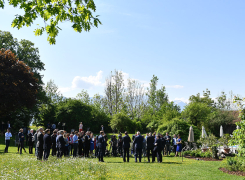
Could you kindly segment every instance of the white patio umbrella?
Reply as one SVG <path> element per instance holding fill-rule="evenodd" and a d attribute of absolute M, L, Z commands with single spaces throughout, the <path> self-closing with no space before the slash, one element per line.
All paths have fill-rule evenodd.
<path fill-rule="evenodd" d="M 220 129 L 220 137 L 223 137 L 223 128 L 221 124 Z"/>
<path fill-rule="evenodd" d="M 207 136 L 204 126 L 202 126 L 202 138 L 206 138 Z"/>
<path fill-rule="evenodd" d="M 237 127 L 235 128 L 239 129 L 241 128 L 237 125 Z"/>
<path fill-rule="evenodd" d="M 188 142 L 194 142 L 194 134 L 192 126 L 191 125 L 189 132 Z"/>

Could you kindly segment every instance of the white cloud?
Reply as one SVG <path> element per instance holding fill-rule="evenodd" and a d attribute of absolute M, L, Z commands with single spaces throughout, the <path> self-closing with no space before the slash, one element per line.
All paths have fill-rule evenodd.
<path fill-rule="evenodd" d="M 185 87 L 181 85 L 180 85 L 167 85 L 164 87 L 168 88 L 181 89 Z"/>
<path fill-rule="evenodd" d="M 72 83 L 72 87 L 73 89 L 76 88 L 81 88 L 88 89 L 94 86 L 103 86 L 103 83 L 101 81 L 103 72 L 101 71 L 99 71 L 96 76 L 92 76 L 92 75 L 87 77 L 83 77 L 77 76 L 73 79 Z"/>
<path fill-rule="evenodd" d="M 175 100 L 169 100 L 172 101 L 181 101 L 188 104 L 189 103 L 189 99 L 183 98 L 184 97 L 180 98 L 176 97 L 178 98 L 173 99 Z"/>
<path fill-rule="evenodd" d="M 68 87 L 63 87 L 65 88 L 60 87 L 62 88 L 58 88 L 58 92 L 59 91 L 62 93 L 68 92 L 72 90 L 72 88 Z"/>

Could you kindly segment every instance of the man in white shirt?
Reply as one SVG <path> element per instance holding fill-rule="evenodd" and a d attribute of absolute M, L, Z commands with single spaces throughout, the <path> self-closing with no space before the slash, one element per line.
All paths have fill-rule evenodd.
<path fill-rule="evenodd" d="M 5 134 L 5 143 L 6 141 L 5 153 L 8 153 L 8 148 L 10 143 L 10 139 L 12 136 L 12 135 L 9 128 L 8 128 L 6 133 Z"/>
<path fill-rule="evenodd" d="M 174 153 L 176 154 L 177 143 L 177 139 L 175 133 L 172 141 L 172 144 L 174 148 Z"/>

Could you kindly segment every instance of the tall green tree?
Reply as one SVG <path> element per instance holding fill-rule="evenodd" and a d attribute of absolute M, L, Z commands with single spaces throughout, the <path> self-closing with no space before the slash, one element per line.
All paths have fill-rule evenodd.
<path fill-rule="evenodd" d="M 44 22 L 44 25 L 39 27 L 40 28 L 35 29 L 35 35 L 39 36 L 46 32 L 48 35 L 47 41 L 48 40 L 50 44 L 55 44 L 56 40 L 55 39 L 61 29 L 59 26 L 59 23 L 69 21 L 72 25 L 71 27 L 77 32 L 90 31 L 91 27 L 97 27 L 101 23 L 97 16 L 92 15 L 96 10 L 96 6 L 93 0 L 74 0 L 76 1 L 68 0 L 59 0 L 55 1 L 50 0 L 46 1 L 41 0 L 37 1 L 13 0 L 15 1 L 8 0 L 9 5 L 20 8 L 24 11 L 23 15 L 17 14 L 12 23 L 12 27 L 20 29 L 24 26 L 31 26 L 37 18 L 41 18 Z M 5 2 L 4 0 L 0 0 L 0 8 L 4 9 Z"/>

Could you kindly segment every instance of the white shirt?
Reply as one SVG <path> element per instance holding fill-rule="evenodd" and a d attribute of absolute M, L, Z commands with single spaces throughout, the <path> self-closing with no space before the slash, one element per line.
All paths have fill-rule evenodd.
<path fill-rule="evenodd" d="M 79 127 L 79 129 L 83 129 L 83 124 L 80 124 Z"/>
<path fill-rule="evenodd" d="M 177 142 L 177 138 L 173 138 L 173 144 L 176 145 L 178 144 L 175 142 Z"/>
<path fill-rule="evenodd" d="M 5 140 L 10 140 L 10 139 L 12 136 L 11 132 L 6 132 L 5 135 Z"/>

